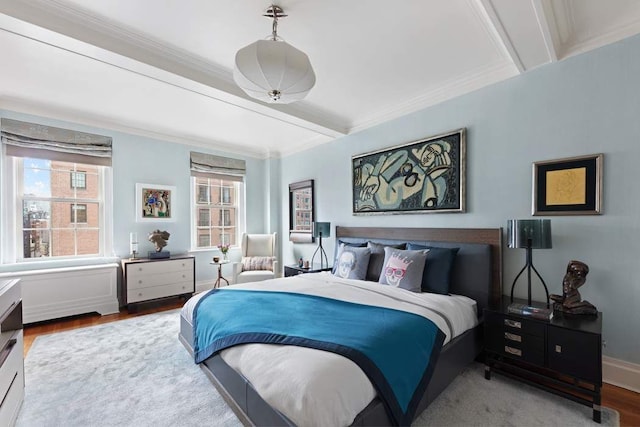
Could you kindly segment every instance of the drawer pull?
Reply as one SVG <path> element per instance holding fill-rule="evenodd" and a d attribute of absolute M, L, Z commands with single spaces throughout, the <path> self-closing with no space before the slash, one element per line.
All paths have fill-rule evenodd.
<path fill-rule="evenodd" d="M 522 342 L 522 337 L 519 335 L 514 334 L 507 332 L 505 332 L 504 335 L 505 339 L 517 342 Z"/>
<path fill-rule="evenodd" d="M 139 280 L 138 283 L 141 284 L 143 283 L 142 280 Z"/>
<path fill-rule="evenodd" d="M 139 267 L 139 271 L 142 271 L 142 267 Z"/>
<path fill-rule="evenodd" d="M 519 349 L 514 348 L 507 346 L 504 347 L 506 353 L 507 353 L 518 356 L 522 356 L 522 351 Z"/>
<path fill-rule="evenodd" d="M 512 320 L 510 319 L 504 319 L 504 324 L 507 326 L 520 329 L 522 328 L 521 322 Z"/>
<path fill-rule="evenodd" d="M 138 293 L 138 296 L 142 297 L 140 296 L 144 295 L 142 293 Z"/>
<path fill-rule="evenodd" d="M 560 353 L 562 353 L 562 349 L 561 345 L 555 345 L 555 352 Z"/>

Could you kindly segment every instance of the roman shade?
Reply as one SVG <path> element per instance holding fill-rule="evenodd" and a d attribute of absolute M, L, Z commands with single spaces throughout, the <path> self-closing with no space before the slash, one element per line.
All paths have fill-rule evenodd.
<path fill-rule="evenodd" d="M 76 131 L 38 124 L 3 118 L 0 123 L 1 139 L 6 148 L 6 154 L 10 156 L 38 158 L 68 162 L 90 164 L 102 166 L 111 166 L 112 148 L 112 138 L 105 136 Z"/>
<path fill-rule="evenodd" d="M 219 156 L 196 152 L 190 152 L 190 164 L 191 176 L 205 178 L 212 178 L 223 179 L 229 181 L 244 181 L 244 177 L 246 172 L 246 162 L 243 160 Z"/>

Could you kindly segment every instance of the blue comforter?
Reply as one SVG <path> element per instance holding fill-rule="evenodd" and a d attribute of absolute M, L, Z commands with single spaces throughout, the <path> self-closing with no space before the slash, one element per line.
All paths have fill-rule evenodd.
<path fill-rule="evenodd" d="M 239 344 L 252 343 L 266 343 L 303 346 L 337 353 L 352 360 L 364 371 L 376 388 L 393 419 L 400 425 L 409 425 L 430 379 L 444 339 L 444 334 L 432 321 L 415 314 L 393 309 L 353 303 L 316 296 L 285 292 L 214 289 L 199 301 L 193 314 L 195 362 L 200 363 L 220 350 Z"/>

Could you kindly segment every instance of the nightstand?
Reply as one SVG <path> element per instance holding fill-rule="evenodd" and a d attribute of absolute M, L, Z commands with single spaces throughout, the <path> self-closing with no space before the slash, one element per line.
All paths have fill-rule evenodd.
<path fill-rule="evenodd" d="M 322 268 L 318 265 L 311 266 L 308 268 L 300 267 L 296 265 L 289 265 L 284 267 L 284 276 L 287 277 L 296 276 L 294 275 L 309 273 L 315 273 L 325 271 L 331 271 L 333 267 L 326 267 Z"/>
<path fill-rule="evenodd" d="M 602 313 L 598 312 L 598 316 L 564 314 L 556 311 L 551 321 L 539 320 L 531 317 L 508 313 L 509 298 L 505 298 L 499 307 L 484 310 L 485 340 L 485 378 L 489 380 L 493 371 L 514 378 L 593 408 L 593 420 L 599 423 L 601 419 L 602 355 Z M 544 303 L 534 303 L 535 306 L 545 307 Z M 514 300 L 520 304 L 527 301 Z"/>

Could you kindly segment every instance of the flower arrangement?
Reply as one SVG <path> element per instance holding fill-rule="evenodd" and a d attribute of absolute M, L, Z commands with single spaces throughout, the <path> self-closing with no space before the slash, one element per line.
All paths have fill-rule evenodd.
<path fill-rule="evenodd" d="M 222 244 L 218 246 L 219 249 L 223 255 L 223 257 L 226 261 L 227 257 L 227 254 L 230 248 L 230 245 L 228 244 Z"/>

